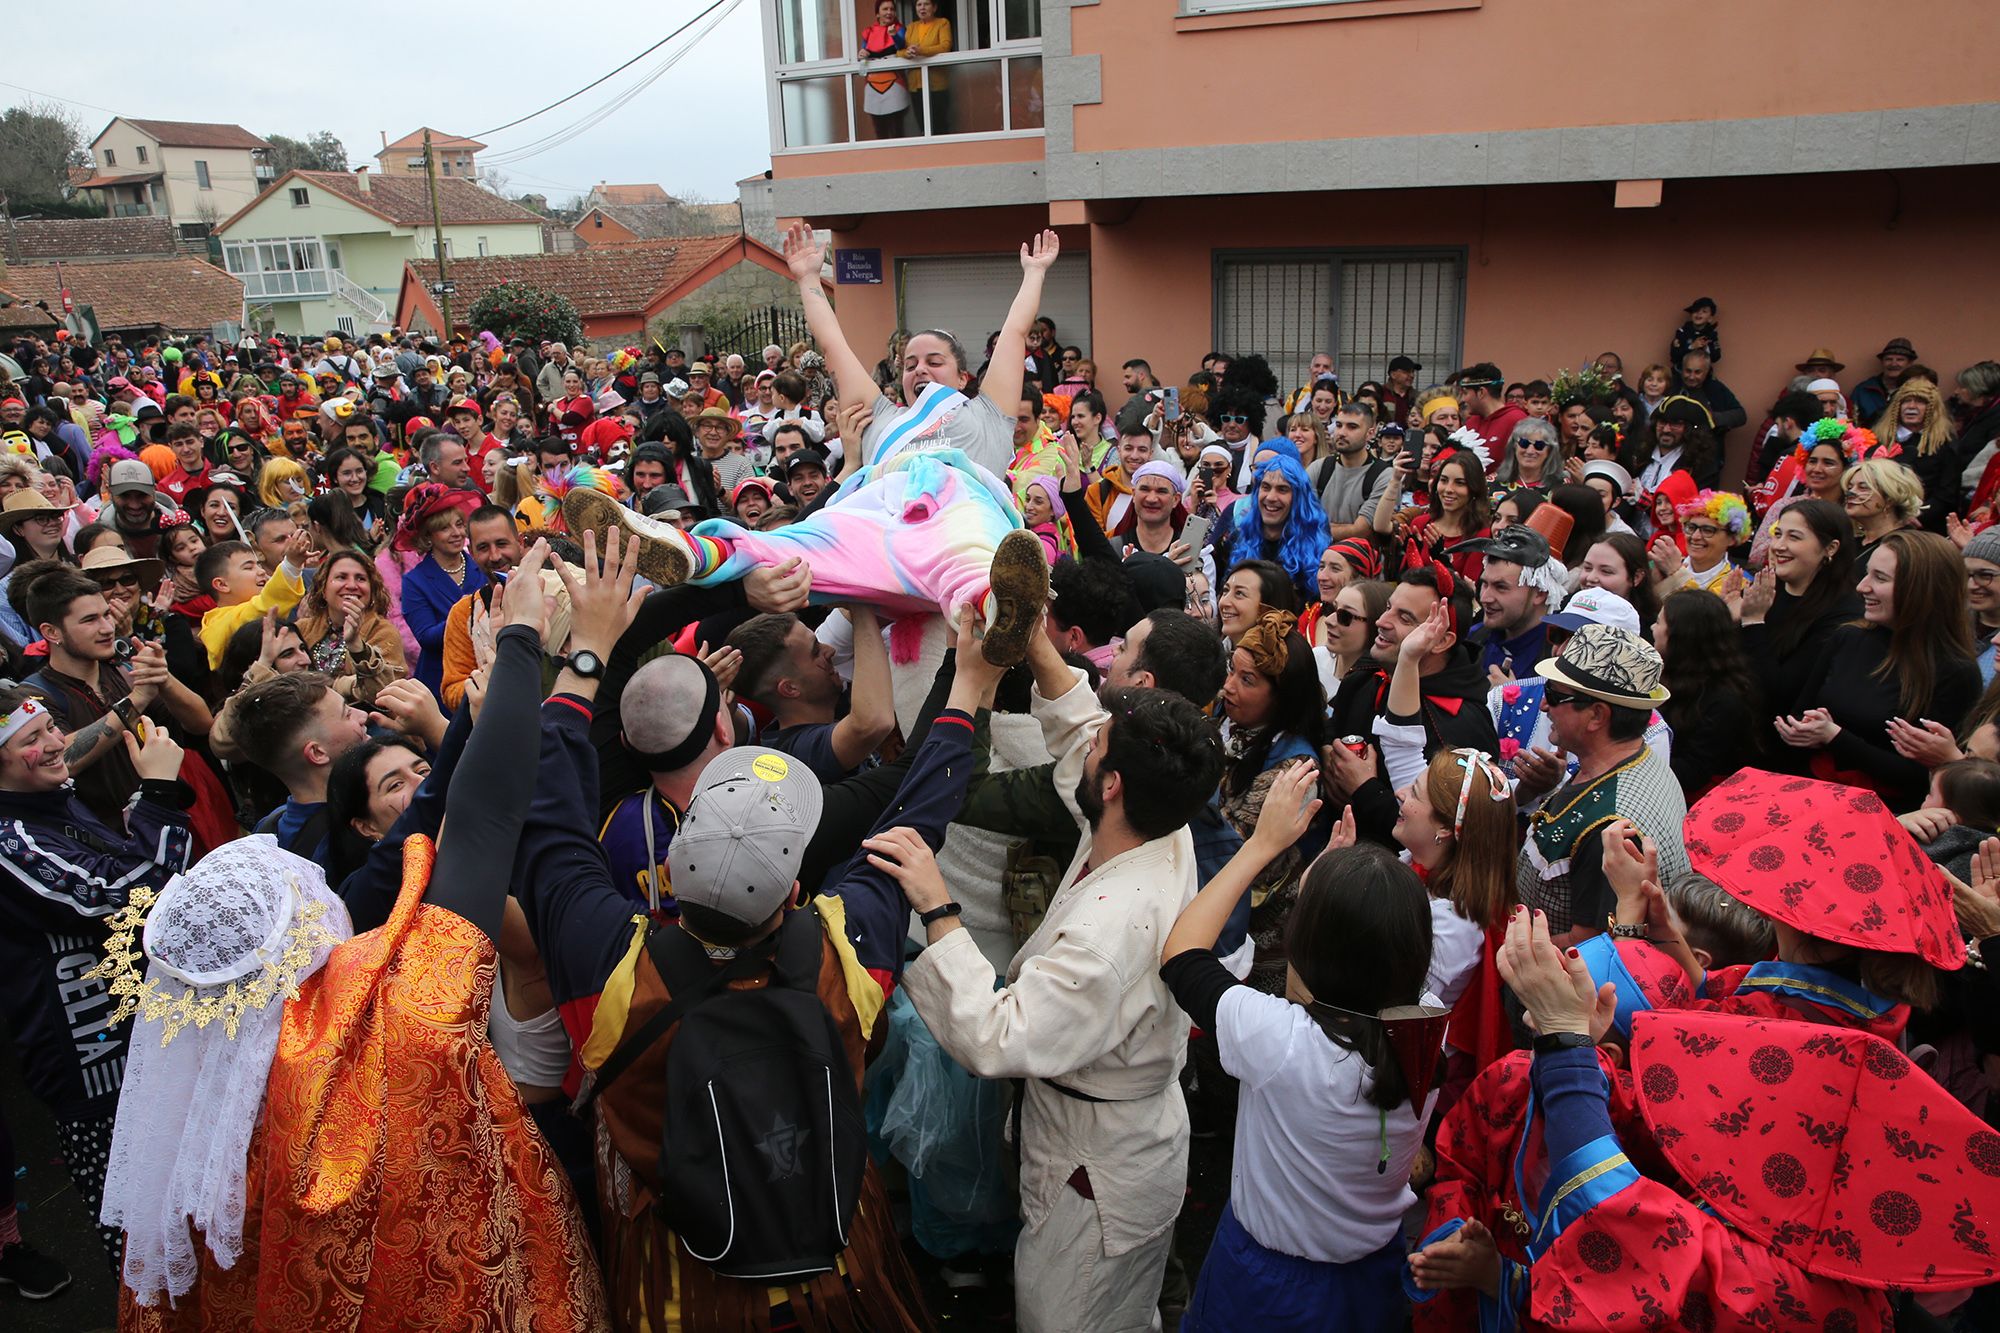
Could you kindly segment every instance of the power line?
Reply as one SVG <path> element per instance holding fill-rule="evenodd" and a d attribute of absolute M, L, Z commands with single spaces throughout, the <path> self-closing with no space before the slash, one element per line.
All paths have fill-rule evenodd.
<path fill-rule="evenodd" d="M 713 0 L 709 7 L 661 39 L 619 66 L 566 96 L 522 117 L 494 128 L 480 131 L 467 137 L 478 139 L 493 135 L 537 117 L 580 96 L 640 61 L 731 0 Z"/>
<path fill-rule="evenodd" d="M 500 150 L 492 155 L 492 159 L 502 165 L 531 159 L 567 143 L 604 120 L 630 102 L 700 44 L 740 4 L 742 0 L 720 0 L 683 27 L 675 35 L 686 32 L 696 24 L 705 24 L 683 48 L 664 57 L 658 65 L 646 73 L 631 87 L 575 121 L 516 148 Z"/>
<path fill-rule="evenodd" d="M 124 114 L 113 109 L 96 104 L 58 96 L 6 81 L 0 79 L 0 85 L 63 104 L 83 107 L 101 111 L 114 116 L 119 116 Z"/>
<path fill-rule="evenodd" d="M 606 119 L 629 103 L 694 49 L 741 4 L 741 0 L 719 0 L 717 4 L 704 13 L 713 15 L 682 50 L 671 53 L 630 88 L 616 95 L 597 109 L 587 113 L 578 120 L 514 149 L 500 151 L 490 155 L 489 161 L 496 167 L 504 167 L 542 155 L 569 142 Z M 697 16 L 693 23 L 702 23 L 702 16 Z M 690 25 L 684 25 L 680 31 L 687 31 Z M 717 6 L 727 6 L 716 13 Z"/>

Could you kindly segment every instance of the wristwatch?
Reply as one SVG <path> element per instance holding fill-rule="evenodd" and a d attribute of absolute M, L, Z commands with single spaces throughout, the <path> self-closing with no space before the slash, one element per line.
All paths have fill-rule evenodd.
<path fill-rule="evenodd" d="M 599 679 L 603 676 L 605 668 L 602 659 L 588 650 L 580 650 L 556 659 L 557 665 L 587 679 Z"/>
<path fill-rule="evenodd" d="M 1535 1054 L 1552 1053 L 1565 1050 L 1594 1047 L 1595 1043 L 1592 1037 L 1587 1033 L 1564 1032 L 1537 1035 L 1533 1040 L 1532 1049 Z"/>
<path fill-rule="evenodd" d="M 949 917 L 962 916 L 962 906 L 954 901 L 947 901 L 939 906 L 919 914 L 919 922 L 927 927 L 937 921 Z"/>

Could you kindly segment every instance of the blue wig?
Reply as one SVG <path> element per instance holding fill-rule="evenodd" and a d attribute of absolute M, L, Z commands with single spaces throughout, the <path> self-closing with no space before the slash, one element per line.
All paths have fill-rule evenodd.
<path fill-rule="evenodd" d="M 1239 501 L 1230 557 L 1238 561 L 1251 558 L 1263 550 L 1265 539 L 1256 496 L 1264 476 L 1276 472 L 1292 487 L 1292 504 L 1275 559 L 1301 588 L 1313 588 L 1322 555 L 1330 541 L 1327 516 L 1301 464 L 1293 458 L 1282 456 L 1270 459 L 1256 467 L 1249 492 Z"/>

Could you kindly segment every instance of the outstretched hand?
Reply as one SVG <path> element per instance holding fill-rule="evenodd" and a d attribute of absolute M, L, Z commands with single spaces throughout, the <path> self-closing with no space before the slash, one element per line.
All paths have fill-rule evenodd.
<path fill-rule="evenodd" d="M 1024 271 L 1047 273 L 1060 253 L 1060 240 L 1054 229 L 1045 229 L 1029 242 L 1023 244 L 1021 248 L 1021 261 Z"/>
<path fill-rule="evenodd" d="M 607 656 L 637 615 L 646 593 L 634 587 L 639 540 L 635 537 L 626 540 L 615 526 L 605 534 L 601 561 L 597 534 L 589 529 L 583 533 L 584 561 L 581 579 L 560 563 L 555 567 L 571 601 L 571 643 L 577 650 L 587 650 L 602 658 Z"/>
<path fill-rule="evenodd" d="M 782 249 L 792 276 L 801 283 L 817 283 L 825 261 L 825 247 L 808 222 L 798 221 L 782 237 Z"/>

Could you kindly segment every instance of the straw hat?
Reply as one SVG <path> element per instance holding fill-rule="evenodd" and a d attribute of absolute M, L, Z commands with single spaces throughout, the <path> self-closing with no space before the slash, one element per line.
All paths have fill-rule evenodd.
<path fill-rule="evenodd" d="M 157 589 L 164 577 L 164 564 L 162 560 L 135 558 L 122 548 L 108 545 L 98 547 L 86 553 L 80 561 L 81 571 L 94 577 L 130 570 L 136 571 L 142 592 Z"/>
<path fill-rule="evenodd" d="M 58 505 L 51 502 L 36 489 L 24 489 L 9 494 L 0 508 L 0 532 L 10 532 L 22 522 L 30 518 L 67 513 L 75 505 Z"/>

